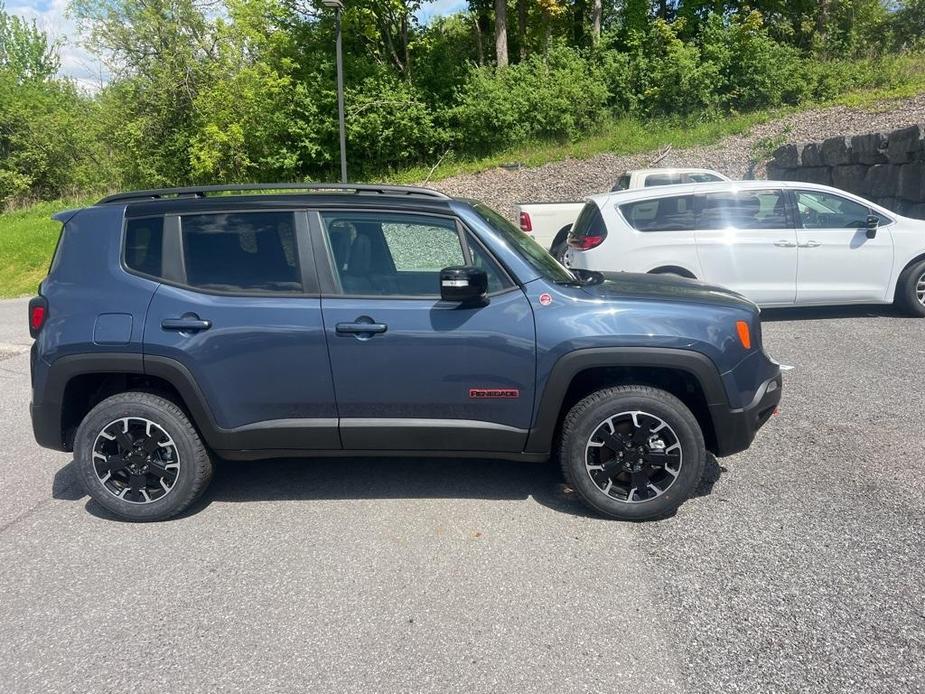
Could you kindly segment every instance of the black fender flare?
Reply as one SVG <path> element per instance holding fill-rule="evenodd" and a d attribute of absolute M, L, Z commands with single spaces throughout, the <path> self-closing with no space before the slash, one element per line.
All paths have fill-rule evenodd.
<path fill-rule="evenodd" d="M 719 370 L 707 356 L 695 351 L 672 348 L 625 347 L 591 348 L 577 350 L 564 355 L 556 362 L 548 378 L 540 398 L 534 427 L 530 430 L 525 453 L 549 453 L 552 448 L 553 439 L 561 414 L 561 408 L 573 378 L 586 369 L 611 366 L 644 367 L 681 370 L 688 373 L 696 379 L 702 390 L 707 404 L 711 411 L 718 407 L 728 408 L 728 399 Z"/>

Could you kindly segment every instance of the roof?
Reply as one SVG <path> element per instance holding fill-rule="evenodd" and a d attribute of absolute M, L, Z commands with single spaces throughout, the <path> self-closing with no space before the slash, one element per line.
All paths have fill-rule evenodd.
<path fill-rule="evenodd" d="M 686 183 L 610 192 L 595 195 L 588 197 L 599 205 L 609 200 L 624 202 L 689 194 L 698 194 L 744 190 L 756 190 L 772 188 L 785 189 L 806 189 L 830 192 L 861 201 L 869 205 L 875 204 L 858 196 L 833 187 L 819 184 L 797 181 L 749 180 L 747 181 L 723 181 L 696 183 Z"/>

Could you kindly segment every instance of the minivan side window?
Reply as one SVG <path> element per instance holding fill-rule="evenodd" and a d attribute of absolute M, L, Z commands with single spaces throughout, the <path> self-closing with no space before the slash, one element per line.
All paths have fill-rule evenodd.
<path fill-rule="evenodd" d="M 485 270 L 488 277 L 488 292 L 492 293 L 508 287 L 510 283 L 496 265 L 478 245 L 461 236 L 454 220 L 446 218 L 399 214 L 352 212 L 323 212 L 322 219 L 325 233 L 334 259 L 335 269 L 344 294 L 360 295 L 440 298 L 440 271 L 446 267 L 467 265 L 467 253 L 470 263 Z"/>
<path fill-rule="evenodd" d="M 126 267 L 137 272 L 155 277 L 161 277 L 163 273 L 162 263 L 163 231 L 163 216 L 138 219 L 131 219 L 127 221 L 125 234 L 124 259 Z"/>
<path fill-rule="evenodd" d="M 762 229 L 788 229 L 793 227 L 788 220 L 786 197 L 783 190 L 745 190 L 710 193 L 703 195 L 696 229 L 704 230 L 737 229 L 749 230 Z"/>
<path fill-rule="evenodd" d="M 866 227 L 866 219 L 868 215 L 875 214 L 879 219 L 881 225 L 889 224 L 892 220 L 875 213 L 866 206 L 843 197 L 826 192 L 816 191 L 796 191 L 796 200 L 801 224 L 803 229 L 858 229 Z"/>
<path fill-rule="evenodd" d="M 683 195 L 644 200 L 624 204 L 619 206 L 620 211 L 626 220 L 635 230 L 648 232 L 693 230 L 695 227 L 694 195 Z"/>
<path fill-rule="evenodd" d="M 302 288 L 294 224 L 293 212 L 243 212 L 239 213 L 211 213 L 181 216 L 182 249 L 187 283 L 191 287 L 216 291 L 253 293 L 276 292 L 300 292 Z"/>

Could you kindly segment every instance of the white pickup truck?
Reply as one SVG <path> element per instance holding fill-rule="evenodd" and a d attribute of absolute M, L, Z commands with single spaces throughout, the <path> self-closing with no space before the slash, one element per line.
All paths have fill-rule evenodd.
<path fill-rule="evenodd" d="M 561 260 L 565 252 L 568 232 L 584 206 L 585 200 L 576 202 L 532 203 L 522 203 L 518 205 L 520 228 L 556 257 Z M 611 191 L 617 191 L 686 183 L 700 183 L 731 180 L 717 171 L 695 168 L 656 168 L 627 171 L 619 179 Z"/>

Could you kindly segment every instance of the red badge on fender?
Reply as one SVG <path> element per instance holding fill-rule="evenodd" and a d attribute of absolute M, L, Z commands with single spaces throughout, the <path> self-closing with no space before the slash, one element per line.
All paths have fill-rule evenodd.
<path fill-rule="evenodd" d="M 519 398 L 520 394 L 519 389 L 476 388 L 469 388 L 469 399 L 510 399 Z"/>
<path fill-rule="evenodd" d="M 552 296 L 548 293 L 543 293 L 539 295 L 539 303 L 544 306 L 549 306 L 552 302 Z"/>

